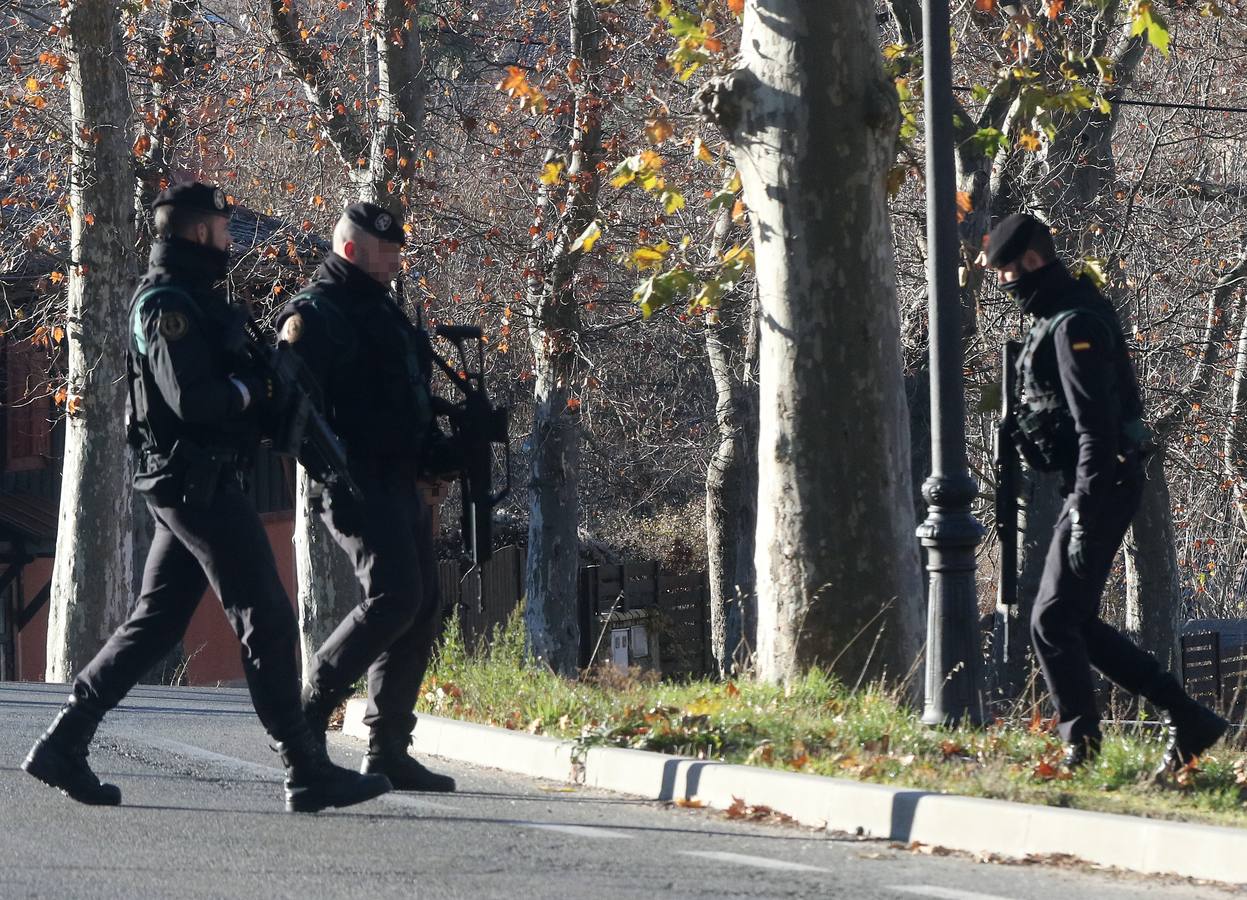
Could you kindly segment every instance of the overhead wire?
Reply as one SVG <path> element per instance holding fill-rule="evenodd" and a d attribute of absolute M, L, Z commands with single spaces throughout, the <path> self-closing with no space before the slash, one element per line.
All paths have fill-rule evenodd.
<path fill-rule="evenodd" d="M 1247 113 L 1247 107 L 1193 104 L 1158 101 L 1151 101 L 1118 99 L 1111 102 L 1115 105 L 1187 110 L 1205 112 Z M 963 93 L 973 93 L 975 88 L 967 86 L 953 85 L 953 91 Z"/>

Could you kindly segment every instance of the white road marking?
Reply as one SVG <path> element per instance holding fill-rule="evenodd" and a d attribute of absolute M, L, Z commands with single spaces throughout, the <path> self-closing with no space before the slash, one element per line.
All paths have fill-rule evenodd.
<path fill-rule="evenodd" d="M 418 809 L 453 812 L 458 812 L 459 808 L 455 806 L 424 799 L 420 796 L 415 796 L 405 793 L 393 792 L 382 795 L 379 800 L 384 803 Z"/>
<path fill-rule="evenodd" d="M 257 775 L 267 781 L 284 778 L 284 770 L 207 750 L 196 746 L 165 738 L 142 736 L 132 733 L 118 735 L 133 741 L 162 749 L 189 758 L 212 763 Z M 391 793 L 380 796 L 379 800 L 393 805 L 430 810 L 457 812 L 457 807 L 401 793 Z"/>
<path fill-rule="evenodd" d="M 211 751 L 196 746 L 165 738 L 153 737 L 132 733 L 119 734 L 129 740 L 162 749 L 188 758 L 214 763 L 237 770 L 245 771 L 268 780 L 284 777 L 284 770 Z"/>
<path fill-rule="evenodd" d="M 930 885 L 895 885 L 888 887 L 889 890 L 937 900 L 1011 900 L 1011 898 L 1001 896 Z"/>
<path fill-rule="evenodd" d="M 524 821 L 516 821 L 509 823 L 517 826 L 539 830 L 557 832 L 575 836 L 599 839 L 631 839 L 635 836 L 629 833 L 600 827 L 565 824 Z"/>
<path fill-rule="evenodd" d="M 742 865 L 746 865 L 765 869 L 812 872 L 830 872 L 831 870 L 815 866 L 763 857 L 719 851 L 679 851 L 684 855 Z"/>

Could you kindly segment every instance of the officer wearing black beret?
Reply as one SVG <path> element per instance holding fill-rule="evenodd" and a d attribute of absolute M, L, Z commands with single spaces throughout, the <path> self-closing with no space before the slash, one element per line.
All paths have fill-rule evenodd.
<path fill-rule="evenodd" d="M 322 263 L 312 283 L 279 313 L 280 336 L 303 358 L 322 389 L 326 418 L 345 444 L 351 472 L 363 495 L 361 501 L 326 487 L 318 500 L 326 527 L 351 560 L 363 587 L 363 599 L 318 650 L 304 694 L 304 710 L 315 732 L 323 736 L 332 710 L 350 693 L 356 681 L 367 673 L 368 703 L 364 721 L 370 728 L 369 748 L 361 771 L 383 773 L 399 790 L 454 791 L 454 779 L 428 770 L 408 755 L 418 691 L 431 656 L 440 609 L 430 512 L 418 487 L 429 448 L 440 441 L 430 386 L 432 357 L 428 334 L 411 322 L 392 295 L 390 286 L 401 267 L 402 223 L 387 210 L 371 203 L 355 203 L 346 208 L 334 229 L 332 253 Z"/>
<path fill-rule="evenodd" d="M 231 206 L 221 189 L 204 183 L 177 184 L 159 194 L 152 205 L 156 236 L 148 269 L 135 292 L 128 316 L 129 439 L 139 458 L 135 484 L 151 511 L 155 531 L 145 568 L 142 592 L 133 613 L 75 679 L 69 701 L 23 762 L 24 770 L 80 802 L 97 805 L 120 804 L 120 789 L 100 782 L 87 763 L 88 746 L 102 717 L 180 640 L 206 587 L 211 585 L 240 641 L 247 682 L 258 717 L 277 743 L 287 770 L 286 801 L 289 811 L 310 811 L 362 802 L 390 789 L 384 777 L 359 775 L 329 762 L 323 743 L 314 740 L 301 710 L 296 655 L 296 625 L 291 604 L 280 581 L 267 535 L 243 486 L 242 473 L 254 454 L 260 435 L 258 418 L 269 392 L 267 381 L 241 354 L 241 320 L 219 284 L 228 272 Z"/>
<path fill-rule="evenodd" d="M 1059 719 L 1059 731 L 1067 746 L 1065 763 L 1072 768 L 1087 764 L 1100 750 L 1101 734 L 1090 666 L 1132 693 L 1142 695 L 1167 713 L 1172 732 L 1159 773 L 1179 771 L 1214 744 L 1229 727 L 1226 721 L 1188 696 L 1171 673 L 1162 670 L 1157 660 L 1099 618 L 1101 596 L 1117 552 L 1139 504 L 1146 437 L 1139 388 L 1116 311 L 1088 278 L 1075 279 L 1057 258 L 1048 227 L 1030 215 L 1014 214 L 1001 221 L 990 233 L 984 252 L 986 264 L 997 271 L 1000 285 L 1032 320 L 1018 363 L 1017 445 L 1033 468 L 1062 473 L 1066 498 L 1050 545 L 1031 621 L 1033 643 Z"/>

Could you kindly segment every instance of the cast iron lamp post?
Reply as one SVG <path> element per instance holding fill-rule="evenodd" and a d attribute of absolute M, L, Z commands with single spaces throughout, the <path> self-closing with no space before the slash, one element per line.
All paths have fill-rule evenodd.
<path fill-rule="evenodd" d="M 927 172 L 929 348 L 931 407 L 932 472 L 921 488 L 928 505 L 928 517 L 917 530 L 928 557 L 928 626 L 926 651 L 924 724 L 939 725 L 982 722 L 975 551 L 983 530 L 970 511 L 978 487 L 968 471 L 965 447 L 962 344 L 956 210 L 950 36 L 948 0 L 924 0 L 925 135 Z"/>

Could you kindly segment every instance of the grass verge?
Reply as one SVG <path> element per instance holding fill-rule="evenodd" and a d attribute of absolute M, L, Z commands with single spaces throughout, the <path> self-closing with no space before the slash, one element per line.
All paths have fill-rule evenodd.
<path fill-rule="evenodd" d="M 488 651 L 470 655 L 453 621 L 422 689 L 418 709 L 438 715 L 575 740 L 586 746 L 603 745 L 654 751 L 957 794 L 1222 825 L 1247 825 L 1247 755 L 1221 746 L 1200 760 L 1200 767 L 1161 787 L 1149 780 L 1164 748 L 1159 729 L 1106 729 L 1103 753 L 1094 765 L 1073 775 L 1059 768 L 1062 746 L 1048 721 L 1018 716 L 998 720 L 988 728 L 930 729 L 890 691 L 875 685 L 852 693 L 832 677 L 816 671 L 786 688 L 750 681 L 669 683 L 603 669 L 577 681 L 562 678 L 526 654 L 522 621 L 516 616 L 493 640 Z"/>

